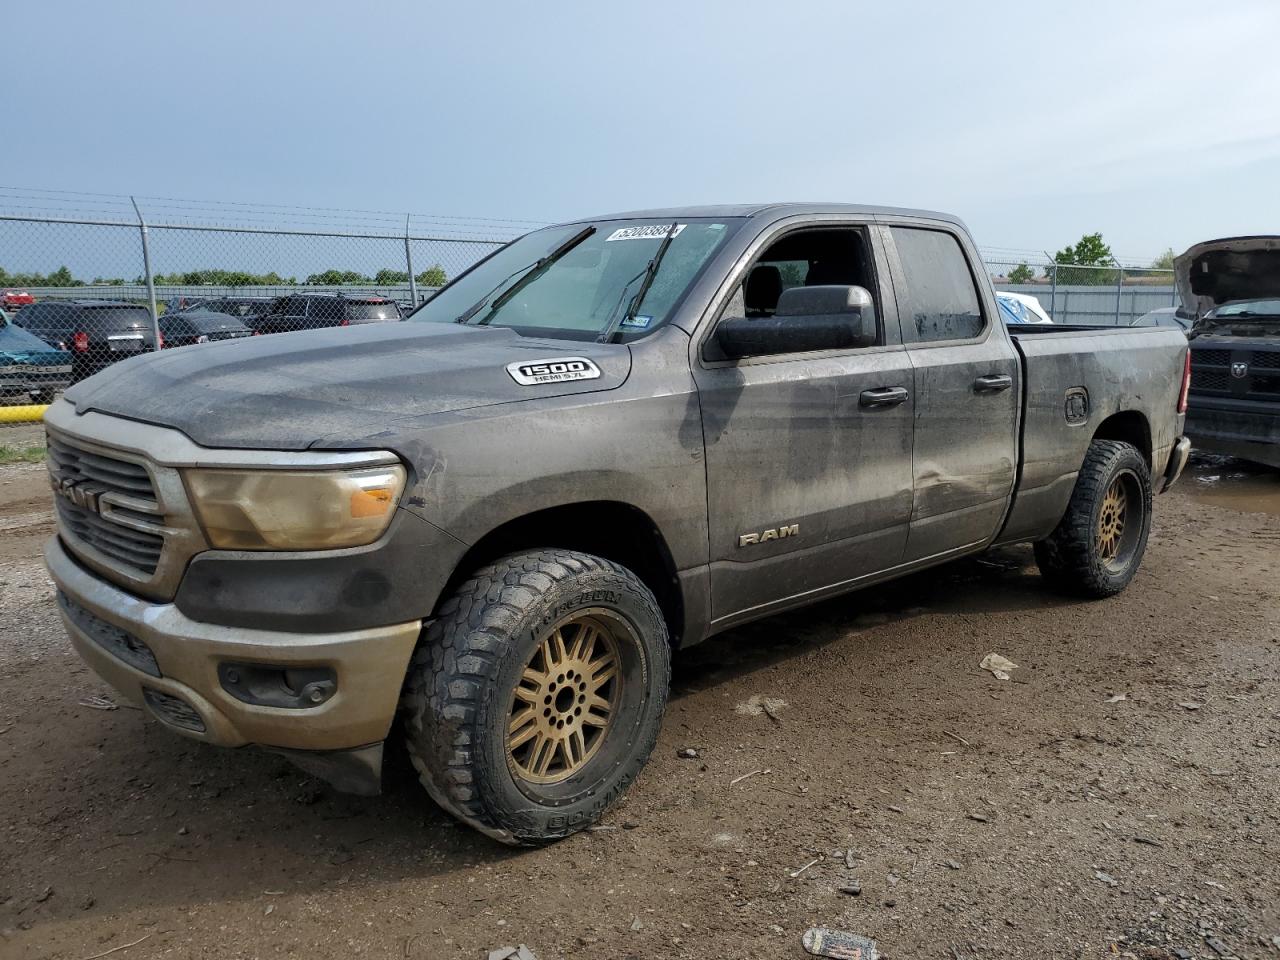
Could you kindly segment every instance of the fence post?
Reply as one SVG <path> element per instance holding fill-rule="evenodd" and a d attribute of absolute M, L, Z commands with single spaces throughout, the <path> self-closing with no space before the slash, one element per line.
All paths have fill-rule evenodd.
<path fill-rule="evenodd" d="M 154 282 L 149 253 L 148 227 L 137 203 L 135 197 L 130 197 L 137 216 L 140 230 L 145 278 L 148 294 L 149 307 L 152 320 L 154 349 L 158 351 L 163 345 L 158 323 L 158 311 L 156 299 Z"/>
<path fill-rule="evenodd" d="M 414 309 L 418 306 L 417 290 L 411 251 L 410 234 L 410 215 L 406 214 L 406 220 L 405 237 L 404 241 L 405 245 L 405 253 L 409 280 L 410 296 Z"/>
<path fill-rule="evenodd" d="M 1057 266 L 1055 262 L 1050 268 L 1051 272 L 1051 305 L 1049 311 L 1051 317 L 1055 316 L 1056 306 L 1057 270 Z"/>
<path fill-rule="evenodd" d="M 1124 274 L 1123 268 L 1118 268 L 1118 274 L 1116 295 L 1115 316 L 1115 325 L 1120 326 L 1119 322 Z"/>

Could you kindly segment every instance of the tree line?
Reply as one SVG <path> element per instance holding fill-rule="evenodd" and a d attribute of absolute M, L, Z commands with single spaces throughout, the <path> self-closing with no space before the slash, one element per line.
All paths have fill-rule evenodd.
<path fill-rule="evenodd" d="M 259 286 L 293 286 L 300 282 L 294 277 L 283 277 L 273 271 L 263 274 L 221 269 L 201 269 L 189 271 L 154 275 L 156 285 L 208 285 L 230 287 Z M 104 285 L 145 284 L 145 277 L 137 277 L 131 281 L 120 278 L 96 277 L 91 281 L 76 278 L 65 264 L 47 275 L 36 272 L 22 272 L 10 273 L 0 266 L 0 287 L 80 287 L 88 285 Z M 387 286 L 408 283 L 409 272 L 386 269 L 379 270 L 372 276 L 351 270 L 330 269 L 307 276 L 302 283 L 308 285 L 368 285 Z M 447 273 L 440 264 L 434 264 L 416 275 L 416 283 L 426 287 L 441 287 L 447 282 Z"/>
<path fill-rule="evenodd" d="M 1011 284 L 1022 284 L 1043 281 L 1053 281 L 1061 285 L 1115 285 L 1125 278 L 1133 279 L 1152 276 L 1172 269 L 1175 254 L 1172 249 L 1168 249 L 1152 262 L 1149 268 L 1121 267 L 1100 232 L 1083 236 L 1076 244 L 1067 246 L 1053 256 L 1052 264 L 1039 268 L 1044 273 L 1037 279 L 1037 269 L 1022 261 L 1008 272 L 1007 279 Z"/>

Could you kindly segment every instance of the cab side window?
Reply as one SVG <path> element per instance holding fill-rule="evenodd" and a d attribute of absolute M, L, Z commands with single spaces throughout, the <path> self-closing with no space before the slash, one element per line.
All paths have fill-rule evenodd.
<path fill-rule="evenodd" d="M 939 230 L 894 226 L 891 231 L 906 289 L 896 290 L 904 340 L 911 342 L 930 342 L 972 339 L 981 335 L 985 327 L 979 296 L 967 259 L 958 241 L 952 234 Z"/>
<path fill-rule="evenodd" d="M 801 230 L 778 239 L 762 252 L 748 274 L 740 290 L 746 318 L 773 317 L 784 291 L 795 287 L 837 285 L 858 286 L 868 290 L 876 303 L 876 315 L 880 315 L 879 302 L 870 253 L 863 230 L 855 228 Z M 730 312 L 738 301 L 736 294 L 730 306 Z"/>

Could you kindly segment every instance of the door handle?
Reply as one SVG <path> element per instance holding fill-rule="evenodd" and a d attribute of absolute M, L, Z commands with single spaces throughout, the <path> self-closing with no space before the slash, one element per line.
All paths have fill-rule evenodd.
<path fill-rule="evenodd" d="M 1001 392 L 1011 388 L 1013 381 L 1010 375 L 989 375 L 978 377 L 974 383 L 974 391 L 980 393 L 992 393 Z"/>
<path fill-rule="evenodd" d="M 904 402 L 910 397 L 906 388 L 898 386 L 896 387 L 885 387 L 866 390 L 861 392 L 859 396 L 859 406 L 866 408 L 884 408 L 896 406 Z"/>

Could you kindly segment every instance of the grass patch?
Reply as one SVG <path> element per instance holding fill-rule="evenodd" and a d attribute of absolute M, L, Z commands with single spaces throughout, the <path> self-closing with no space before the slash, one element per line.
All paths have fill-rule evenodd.
<path fill-rule="evenodd" d="M 46 451 L 44 445 L 31 445 L 13 446 L 0 444 L 0 465 L 16 463 L 38 463 L 44 460 Z"/>

